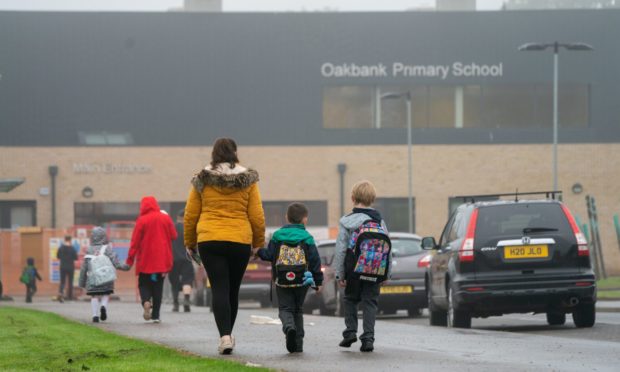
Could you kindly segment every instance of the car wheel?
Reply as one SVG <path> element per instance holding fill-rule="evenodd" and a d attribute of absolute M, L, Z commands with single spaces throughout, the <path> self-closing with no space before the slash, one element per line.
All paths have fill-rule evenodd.
<path fill-rule="evenodd" d="M 428 288 L 427 293 L 428 300 L 429 318 L 429 322 L 431 326 L 447 326 L 447 312 L 441 309 L 437 308 L 432 299 L 431 292 L 429 286 L 426 287 Z"/>
<path fill-rule="evenodd" d="M 595 306 L 594 302 L 589 304 L 581 304 L 577 306 L 572 315 L 574 323 L 577 328 L 587 328 L 592 327 L 595 323 Z"/>
<path fill-rule="evenodd" d="M 566 320 L 566 315 L 565 313 L 551 312 L 547 312 L 546 315 L 548 324 L 551 325 L 561 325 L 565 324 Z"/>
<path fill-rule="evenodd" d="M 469 312 L 455 309 L 454 299 L 454 295 L 451 285 L 448 291 L 448 314 L 447 319 L 448 323 L 448 327 L 455 328 L 471 328 L 471 316 Z"/>
<path fill-rule="evenodd" d="M 422 309 L 420 308 L 411 308 L 407 310 L 408 314 L 408 317 L 412 318 L 421 316 L 422 314 Z"/>
<path fill-rule="evenodd" d="M 336 309 L 328 309 L 324 302 L 321 302 L 319 306 L 319 311 L 320 315 L 325 316 L 332 316 L 335 314 L 336 310 Z"/>

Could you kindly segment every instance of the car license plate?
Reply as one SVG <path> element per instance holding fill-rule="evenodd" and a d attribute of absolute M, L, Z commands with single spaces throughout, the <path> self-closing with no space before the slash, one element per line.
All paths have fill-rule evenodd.
<path fill-rule="evenodd" d="M 380 293 L 383 294 L 395 294 L 412 293 L 413 291 L 413 287 L 411 286 L 383 286 L 381 287 L 380 288 Z"/>
<path fill-rule="evenodd" d="M 506 246 L 504 251 L 505 259 L 519 259 L 540 258 L 544 258 L 548 257 L 548 245 L 530 245 L 528 246 Z"/>
<path fill-rule="evenodd" d="M 254 263 L 249 263 L 247 266 L 247 270 L 257 270 L 258 268 L 258 264 Z"/>

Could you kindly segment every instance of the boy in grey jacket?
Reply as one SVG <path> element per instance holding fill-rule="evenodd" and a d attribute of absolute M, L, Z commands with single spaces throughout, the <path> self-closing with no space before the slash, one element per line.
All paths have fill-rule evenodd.
<path fill-rule="evenodd" d="M 354 205 L 353 213 L 342 217 L 339 222 L 339 231 L 336 243 L 336 253 L 333 265 L 336 271 L 336 278 L 340 286 L 345 288 L 344 305 L 345 322 L 346 328 L 343 334 L 343 339 L 340 344 L 341 347 L 350 347 L 357 339 L 358 319 L 357 314 L 360 301 L 363 314 L 363 332 L 360 338 L 362 344 L 359 351 L 366 352 L 374 351 L 374 329 L 381 284 L 351 278 L 345 270 L 345 257 L 351 238 L 351 234 L 367 221 L 372 220 L 379 222 L 387 233 L 387 228 L 379 212 L 371 207 L 376 197 L 375 187 L 368 181 L 360 181 L 353 186 L 351 197 Z M 392 263 L 392 255 L 390 250 L 387 276 L 389 279 Z"/>
<path fill-rule="evenodd" d="M 114 282 L 107 283 L 97 286 L 92 283 L 92 280 L 88 280 L 88 274 L 90 258 L 85 258 L 81 266 L 79 281 L 79 286 L 86 289 L 87 295 L 91 295 L 92 319 L 93 322 L 98 323 L 100 319 L 104 322 L 107 318 L 107 308 L 110 294 L 114 293 Z M 101 250 L 105 247 L 104 253 L 110 260 L 115 268 L 125 271 L 127 271 L 131 268 L 127 264 L 120 262 L 117 255 L 109 244 L 105 230 L 101 227 L 96 227 L 92 230 L 90 245 L 87 250 L 86 255 L 91 255 L 95 256 L 100 254 Z"/>

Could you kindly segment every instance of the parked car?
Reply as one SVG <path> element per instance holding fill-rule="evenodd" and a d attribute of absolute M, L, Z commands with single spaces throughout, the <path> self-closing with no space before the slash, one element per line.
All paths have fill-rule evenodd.
<path fill-rule="evenodd" d="M 245 272 L 239 293 L 239 300 L 250 300 L 258 302 L 262 308 L 277 306 L 277 300 L 275 290 L 270 289 L 272 285 L 271 276 L 271 266 L 269 262 L 255 260 L 249 262 Z M 210 307 L 212 312 L 211 300 L 212 302 L 212 297 L 210 285 L 202 266 L 197 272 L 195 297 L 197 305 L 202 306 L 202 305 Z"/>
<path fill-rule="evenodd" d="M 427 299 L 424 280 L 426 268 L 431 256 L 421 248 L 421 239 L 418 235 L 405 233 L 389 233 L 392 243 L 393 257 L 392 278 L 381 287 L 381 293 L 379 299 L 379 310 L 386 314 L 394 314 L 398 310 L 403 309 L 408 311 L 409 316 L 416 316 L 420 314 L 422 309 L 427 307 Z M 319 308 L 322 315 L 331 315 L 335 313 L 339 316 L 344 316 L 344 290 L 338 287 L 335 277 L 335 270 L 331 267 L 335 253 L 335 240 L 326 240 L 317 243 L 324 267 L 325 282 L 323 292 L 319 294 L 309 293 L 306 298 L 304 309 L 312 310 Z"/>
<path fill-rule="evenodd" d="M 421 248 L 421 236 L 413 234 L 395 232 L 389 234 L 392 245 L 392 253 L 393 259 L 392 263 L 391 278 L 384 284 L 380 287 L 379 308 L 383 314 L 393 314 L 402 309 L 407 310 L 409 317 L 420 316 L 422 309 L 427 307 L 427 300 L 424 277 L 425 279 L 426 268 L 430 260 L 430 255 Z"/>
<path fill-rule="evenodd" d="M 335 240 L 325 240 L 317 242 L 317 247 L 321 260 L 321 269 L 324 275 L 323 288 L 319 294 L 311 288 L 308 292 L 304 304 L 304 312 L 311 313 L 317 308 L 321 315 L 334 315 L 338 309 L 338 286 L 335 277 L 335 270 L 331 267 L 335 254 Z"/>
<path fill-rule="evenodd" d="M 509 313 L 546 313 L 549 325 L 560 325 L 565 323 L 567 313 L 571 313 L 576 327 L 592 327 L 595 322 L 596 284 L 590 261 L 588 244 L 567 207 L 553 198 L 542 200 L 520 200 L 513 194 L 511 201 L 473 202 L 460 205 L 450 217 L 437 244 L 433 237 L 423 238 L 422 248 L 435 251 L 426 275 L 428 299 L 431 325 L 470 328 L 472 317 L 498 316 Z"/>

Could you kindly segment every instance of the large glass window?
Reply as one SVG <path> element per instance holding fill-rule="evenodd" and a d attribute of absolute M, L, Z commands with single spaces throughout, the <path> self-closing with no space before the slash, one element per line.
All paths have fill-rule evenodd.
<path fill-rule="evenodd" d="M 411 92 L 412 126 L 418 128 L 550 128 L 552 124 L 552 115 L 553 101 L 551 84 L 490 84 L 488 85 L 415 85 L 393 86 L 354 86 L 328 87 L 324 88 L 323 107 L 324 128 L 405 128 L 407 123 L 406 107 L 404 99 L 381 99 L 386 92 Z M 558 97 L 559 123 L 560 127 L 584 127 L 589 125 L 589 103 L 590 89 L 588 84 L 564 83 L 559 86 Z"/>
<path fill-rule="evenodd" d="M 374 96 L 374 87 L 370 86 L 340 86 L 336 87 L 328 87 L 324 88 L 323 97 L 323 120 L 325 128 L 335 128 L 339 129 L 350 128 L 372 128 L 374 120 L 374 106 L 373 102 Z"/>

